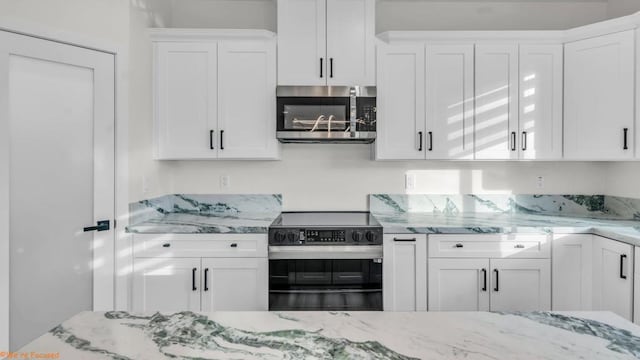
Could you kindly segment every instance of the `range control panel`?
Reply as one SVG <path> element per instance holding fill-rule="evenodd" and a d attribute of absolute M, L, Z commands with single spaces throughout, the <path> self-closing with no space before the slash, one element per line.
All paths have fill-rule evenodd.
<path fill-rule="evenodd" d="M 377 245 L 382 244 L 382 228 L 344 228 L 338 229 L 316 228 L 299 229 L 285 228 L 269 229 L 269 244 L 272 245 L 366 245 Z"/>

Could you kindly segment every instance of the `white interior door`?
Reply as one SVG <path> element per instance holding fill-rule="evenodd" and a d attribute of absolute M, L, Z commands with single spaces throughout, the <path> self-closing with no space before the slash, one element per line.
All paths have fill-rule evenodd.
<path fill-rule="evenodd" d="M 3 298 L 0 302 L 2 331 L 0 341 L 7 341 L 6 330 L 10 333 L 8 348 L 15 350 L 80 311 L 111 309 L 113 304 L 114 231 L 84 232 L 83 227 L 95 225 L 98 220 L 108 220 L 112 229 L 114 214 L 114 55 L 6 32 L 0 32 L 0 176 L 0 219 L 3 223 L 0 232 L 0 264 L 11 264 L 7 272 L 0 272 Z"/>

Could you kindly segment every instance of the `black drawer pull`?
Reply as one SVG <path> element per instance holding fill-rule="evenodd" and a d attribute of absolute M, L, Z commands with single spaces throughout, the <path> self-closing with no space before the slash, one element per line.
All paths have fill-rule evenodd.
<path fill-rule="evenodd" d="M 514 248 L 523 249 L 525 248 L 525 246 L 521 244 L 518 244 L 514 246 Z"/>
<path fill-rule="evenodd" d="M 208 282 L 208 276 L 209 268 L 206 268 L 204 271 L 204 291 L 209 291 Z"/>
<path fill-rule="evenodd" d="M 393 240 L 397 242 L 415 242 L 416 240 L 416 238 L 409 238 L 405 239 L 401 238 L 394 238 Z"/>
<path fill-rule="evenodd" d="M 213 142 L 213 138 L 214 130 L 210 130 L 210 149 L 213 150 L 214 148 Z"/>
<path fill-rule="evenodd" d="M 418 132 L 419 138 L 419 146 L 418 151 L 423 151 L 423 132 L 421 131 Z"/>
<path fill-rule="evenodd" d="M 516 151 L 516 132 L 512 132 L 511 135 L 511 140 L 512 144 L 511 145 L 511 149 L 512 151 Z"/>
<path fill-rule="evenodd" d="M 333 78 L 334 77 L 333 72 L 333 62 L 334 64 L 333 58 L 330 58 L 330 75 L 329 73 L 330 78 Z"/>
<path fill-rule="evenodd" d="M 620 257 L 620 278 L 623 279 L 627 279 L 627 277 L 628 276 L 624 275 L 624 259 L 628 256 L 625 254 L 621 254 Z"/>
<path fill-rule="evenodd" d="M 219 143 L 220 150 L 224 150 L 223 139 L 224 130 L 220 130 L 220 145 Z"/>
<path fill-rule="evenodd" d="M 169 248 L 171 245 L 168 243 L 166 243 L 162 245 L 162 247 L 167 248 Z"/>
<path fill-rule="evenodd" d="M 196 276 L 197 268 L 193 268 L 192 271 L 192 291 L 197 291 L 196 280 Z"/>
<path fill-rule="evenodd" d="M 323 58 L 320 58 L 320 78 L 323 78 Z"/>
<path fill-rule="evenodd" d="M 464 246 L 464 245 L 460 243 L 456 243 L 458 244 L 455 244 L 455 248 L 463 248 Z"/>
<path fill-rule="evenodd" d="M 428 134 L 429 144 L 428 151 L 433 151 L 433 132 L 429 131 Z"/>
<path fill-rule="evenodd" d="M 623 130 L 624 134 L 624 139 L 623 150 L 628 150 L 628 128 L 624 128 Z"/>
<path fill-rule="evenodd" d="M 483 284 L 482 291 L 487 291 L 487 270 L 485 268 L 481 269 L 481 270 L 483 274 Z"/>
<path fill-rule="evenodd" d="M 239 247 L 238 246 L 238 244 L 237 243 L 234 243 L 230 244 L 230 247 L 235 248 Z"/>
<path fill-rule="evenodd" d="M 499 271 L 498 269 L 494 269 L 494 273 L 496 274 L 496 282 L 495 286 L 494 291 L 498 292 L 499 290 Z"/>
<path fill-rule="evenodd" d="M 525 151 L 527 150 L 527 133 L 528 132 L 524 131 L 522 133 L 522 150 Z"/>

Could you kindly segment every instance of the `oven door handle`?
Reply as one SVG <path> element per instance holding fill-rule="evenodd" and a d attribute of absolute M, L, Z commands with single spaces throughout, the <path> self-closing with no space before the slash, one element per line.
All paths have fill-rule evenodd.
<path fill-rule="evenodd" d="M 269 259 L 381 259 L 383 256 L 383 250 L 381 245 L 335 246 L 328 245 L 324 246 L 311 246 L 269 246 Z"/>

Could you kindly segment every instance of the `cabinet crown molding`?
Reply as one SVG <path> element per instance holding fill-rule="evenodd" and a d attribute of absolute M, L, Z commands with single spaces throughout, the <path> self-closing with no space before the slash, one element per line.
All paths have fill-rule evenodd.
<path fill-rule="evenodd" d="M 254 29 L 205 29 L 183 28 L 149 28 L 148 33 L 151 40 L 155 42 L 161 41 L 192 42 L 195 40 L 219 40 L 223 39 L 240 40 L 267 40 L 271 39 L 275 40 L 276 34 L 268 30 Z"/>

